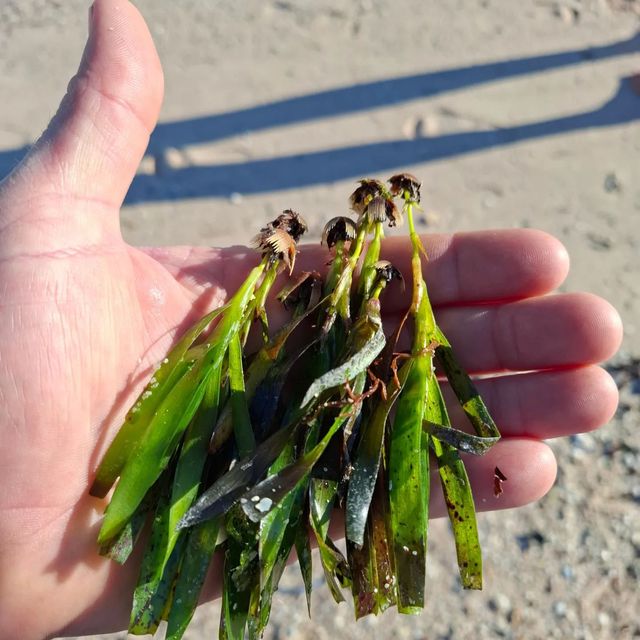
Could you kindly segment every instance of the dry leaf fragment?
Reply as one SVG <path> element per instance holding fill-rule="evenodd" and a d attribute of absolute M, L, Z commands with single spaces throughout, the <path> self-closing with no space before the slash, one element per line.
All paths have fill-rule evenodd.
<path fill-rule="evenodd" d="M 500 469 L 496 466 L 494 470 L 494 495 L 497 499 L 503 492 L 503 482 L 507 481 L 507 477 L 502 473 Z"/>

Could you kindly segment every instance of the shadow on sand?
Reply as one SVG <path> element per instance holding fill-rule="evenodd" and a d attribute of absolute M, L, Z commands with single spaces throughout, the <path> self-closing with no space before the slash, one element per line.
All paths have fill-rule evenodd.
<path fill-rule="evenodd" d="M 137 175 L 126 198 L 127 204 L 199 197 L 226 197 L 235 192 L 251 194 L 302 187 L 388 171 L 413 164 L 434 161 L 528 140 L 586 129 L 606 127 L 640 119 L 640 101 L 623 78 L 616 94 L 605 104 L 593 110 L 564 117 L 505 128 L 456 133 L 412 140 L 401 139 L 243 162 L 189 167 L 165 171 L 160 175 Z M 161 158 L 166 149 L 216 141 L 240 134 L 371 110 L 492 82 L 634 53 L 640 50 L 640 33 L 628 39 L 602 46 L 400 77 L 329 90 L 220 114 L 158 124 L 151 137 L 147 153 Z M 29 148 L 25 147 L 0 152 L 0 177 L 6 175 L 19 161 Z"/>

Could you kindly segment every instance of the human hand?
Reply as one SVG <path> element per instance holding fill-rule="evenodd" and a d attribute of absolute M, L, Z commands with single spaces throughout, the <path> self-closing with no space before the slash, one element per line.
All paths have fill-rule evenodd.
<path fill-rule="evenodd" d="M 104 502 L 87 495 L 97 464 L 150 371 L 186 326 L 233 291 L 254 259 L 250 252 L 189 247 L 140 249 L 126 245 L 120 236 L 118 211 L 158 116 L 163 88 L 161 68 L 146 26 L 135 8 L 124 0 L 98 0 L 92 14 L 92 33 L 79 70 L 54 120 L 24 162 L 0 187 L 0 522 L 0 637 L 25 639 L 108 631 L 125 627 L 137 571 L 135 557 L 123 568 L 97 555 L 96 537 Z M 594 364 L 612 355 L 620 343 L 620 317 L 604 300 L 583 293 L 543 297 L 562 282 L 568 270 L 568 256 L 558 241 L 540 231 L 514 230 L 453 235 L 430 235 L 424 240 L 430 259 L 425 272 L 441 324 L 470 372 L 503 372 L 501 377 L 482 381 L 479 385 L 505 438 L 484 457 L 467 461 L 479 509 L 513 507 L 540 498 L 554 482 L 556 461 L 542 439 L 593 429 L 610 419 L 618 400 L 615 385 L 605 372 Z M 386 242 L 385 256 L 409 273 L 406 240 Z M 493 497 L 493 469 L 497 464 L 509 479 L 499 500 Z M 304 268 L 325 261 L 319 248 L 303 249 L 299 263 Z M 389 296 L 384 307 L 400 313 L 401 304 Z M 212 567 L 210 581 L 215 582 L 218 567 Z"/>

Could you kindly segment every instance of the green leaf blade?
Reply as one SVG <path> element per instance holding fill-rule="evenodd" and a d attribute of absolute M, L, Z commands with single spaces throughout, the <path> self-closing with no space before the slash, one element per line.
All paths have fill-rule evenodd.
<path fill-rule="evenodd" d="M 226 546 L 223 575 L 222 612 L 221 616 L 220 637 L 230 640 L 244 640 L 248 620 L 252 606 L 259 602 L 259 595 L 258 530 L 257 525 L 248 520 L 238 508 L 232 508 L 225 517 L 225 525 L 228 536 Z"/>
<path fill-rule="evenodd" d="M 207 314 L 183 336 L 168 354 L 128 413 L 122 426 L 104 456 L 96 472 L 96 476 L 89 493 L 97 497 L 104 497 L 120 474 L 131 454 L 151 423 L 154 413 L 179 379 L 185 372 L 184 358 L 187 351 L 214 319 L 220 315 L 227 309 L 227 304 Z"/>
<path fill-rule="evenodd" d="M 219 529 L 219 520 L 211 520 L 203 523 L 189 531 L 185 543 L 185 550 L 176 583 L 173 601 L 167 622 L 166 640 L 181 640 L 194 614 L 198 604 L 199 598 L 216 545 Z"/>
<path fill-rule="evenodd" d="M 230 399 L 233 421 L 233 429 L 240 457 L 248 456 L 255 450 L 256 444 L 248 408 L 243 370 L 241 337 L 237 334 L 232 337 L 229 346 L 229 367 Z"/>
<path fill-rule="evenodd" d="M 230 302 L 227 312 L 216 326 L 210 340 L 210 346 L 202 356 L 176 384 L 155 412 L 145 435 L 132 452 L 123 470 L 107 510 L 98 539 L 100 545 L 118 534 L 135 511 L 147 491 L 165 468 L 179 443 L 181 436 L 193 417 L 204 395 L 208 378 L 212 371 L 220 368 L 231 341 L 237 335 L 241 325 L 243 313 L 252 297 L 255 286 L 264 270 L 264 263 L 254 268 Z"/>
<path fill-rule="evenodd" d="M 477 527 L 475 508 L 470 484 L 463 461 L 455 448 L 431 435 L 430 443 L 435 453 L 438 465 L 438 471 L 445 500 L 454 535 L 459 570 L 463 586 L 467 589 L 482 589 L 482 559 Z M 449 418 L 437 379 L 435 375 L 430 378 L 428 391 L 429 403 L 425 415 L 426 419 L 445 425 L 449 425 Z"/>
<path fill-rule="evenodd" d="M 364 343 L 360 350 L 350 357 L 344 363 L 322 375 L 313 382 L 307 391 L 301 403 L 301 407 L 306 407 L 323 392 L 342 385 L 347 381 L 351 381 L 360 373 L 365 372 L 386 345 L 386 339 L 381 325 L 379 325 L 372 337 Z"/>
<path fill-rule="evenodd" d="M 422 419 L 424 414 L 428 379 L 433 368 L 430 354 L 413 355 L 413 364 L 397 404 L 397 409 L 390 437 L 389 464 L 389 485 L 392 543 L 397 580 L 399 612 L 417 614 L 424 605 L 425 568 L 427 541 L 427 516 L 425 509 L 428 478 L 425 474 L 422 446 Z"/>
<path fill-rule="evenodd" d="M 453 390 L 470 422 L 479 436 L 489 438 L 500 438 L 500 433 L 484 402 L 470 377 L 460 365 L 446 337 L 438 327 L 436 333 L 436 338 L 440 345 L 436 350 L 436 358 L 442 367 Z"/>
<path fill-rule="evenodd" d="M 155 511 L 149 541 L 144 552 L 137 583 L 134 592 L 129 627 L 129 632 L 138 635 L 142 635 L 155 632 L 164 612 L 167 608 L 171 598 L 173 585 L 179 563 L 181 549 L 176 548 L 170 558 L 169 562 L 165 562 L 164 551 L 168 535 L 170 476 L 167 472 L 164 479 L 160 498 Z"/>
<path fill-rule="evenodd" d="M 294 423 L 283 427 L 258 446 L 253 454 L 241 459 L 202 494 L 177 525 L 181 528 L 189 527 L 209 519 L 222 515 L 252 487 L 256 485 L 264 475 L 269 467 L 273 463 L 296 433 L 298 424 Z"/>
<path fill-rule="evenodd" d="M 199 380 L 200 371 L 193 369 L 183 377 L 162 404 L 152 420 L 147 436 L 138 446 L 126 464 L 106 511 L 98 539 L 99 544 L 104 544 L 118 534 L 132 516 L 147 492 L 167 466 L 179 442 L 180 437 L 195 413 L 204 394 L 206 380 Z"/>
<path fill-rule="evenodd" d="M 387 391 L 387 398 L 378 402 L 362 429 L 361 439 L 355 454 L 353 468 L 349 482 L 346 504 L 346 514 L 345 518 L 347 538 L 358 546 L 364 544 L 364 535 L 368 512 L 376 484 L 382 455 L 383 443 L 388 416 L 405 383 L 414 362 L 408 361 L 398 377 L 399 386 L 394 381 Z"/>

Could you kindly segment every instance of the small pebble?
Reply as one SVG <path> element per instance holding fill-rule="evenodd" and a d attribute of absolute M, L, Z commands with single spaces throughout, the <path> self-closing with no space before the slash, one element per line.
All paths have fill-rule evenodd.
<path fill-rule="evenodd" d="M 256 505 L 256 509 L 262 513 L 268 512 L 271 507 L 273 503 L 271 499 L 267 497 L 263 497 Z"/>
<path fill-rule="evenodd" d="M 621 185 L 615 173 L 611 172 L 612 173 L 607 174 L 604 181 L 604 188 L 605 192 L 610 193 L 617 192 L 621 191 Z"/>
<path fill-rule="evenodd" d="M 609 615 L 605 612 L 599 612 L 597 618 L 598 618 L 598 622 L 602 627 L 606 627 L 610 625 L 611 620 Z"/>
<path fill-rule="evenodd" d="M 567 580 L 571 580 L 574 578 L 574 574 L 573 570 L 571 566 L 564 564 L 561 569 L 561 574 L 563 578 Z"/>
<path fill-rule="evenodd" d="M 609 250 L 612 246 L 613 243 L 610 237 L 598 233 L 592 232 L 588 232 L 586 235 L 590 245 L 594 250 L 603 251 Z"/>
<path fill-rule="evenodd" d="M 156 172 L 161 174 L 167 170 L 177 170 L 186 168 L 189 164 L 188 159 L 181 150 L 171 147 L 167 147 L 161 156 L 156 158 Z"/>
<path fill-rule="evenodd" d="M 554 11 L 555 15 L 561 19 L 564 23 L 568 24 L 572 24 L 576 22 L 579 18 L 579 14 L 578 10 L 564 5 L 557 5 Z"/>
<path fill-rule="evenodd" d="M 488 604 L 489 607 L 492 611 L 501 613 L 505 615 L 509 614 L 512 610 L 512 605 L 510 600 L 506 594 L 502 593 L 497 593 L 489 599 Z"/>
<path fill-rule="evenodd" d="M 553 612 L 556 617 L 560 618 L 564 618 L 567 613 L 567 604 L 563 601 L 555 601 L 553 604 Z"/>
<path fill-rule="evenodd" d="M 526 533 L 515 537 L 521 551 L 528 551 L 533 545 L 542 546 L 546 543 L 547 540 L 543 534 L 536 530 L 531 531 Z"/>
<path fill-rule="evenodd" d="M 154 175 L 156 172 L 156 159 L 152 154 L 144 156 L 139 165 L 137 171 L 137 175 Z"/>

